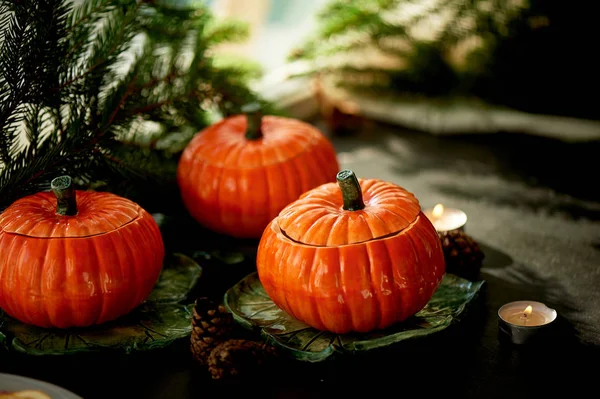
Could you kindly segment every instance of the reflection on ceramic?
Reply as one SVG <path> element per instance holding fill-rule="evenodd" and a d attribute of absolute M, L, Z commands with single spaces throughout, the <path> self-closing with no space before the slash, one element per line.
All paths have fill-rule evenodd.
<path fill-rule="evenodd" d="M 188 336 L 191 332 L 190 320 L 193 303 L 186 303 L 188 292 L 195 286 L 203 269 L 190 258 L 180 254 L 174 254 L 166 259 L 161 275 L 147 301 L 130 313 L 114 321 L 93 327 L 64 329 L 47 329 L 24 324 L 6 315 L 0 310 L 0 330 L 6 338 L 4 342 L 6 347 L 29 354 L 38 355 L 61 354 L 95 351 L 106 349 L 116 349 L 129 353 L 141 350 L 165 347 L 174 341 Z M 0 348 L 3 340 L 0 333 Z"/>
<path fill-rule="evenodd" d="M 406 340 L 430 335 L 445 329 L 457 320 L 466 307 L 476 296 L 485 281 L 472 282 L 451 274 L 445 275 L 439 288 L 424 308 L 411 318 L 386 329 L 368 333 L 339 335 L 314 329 L 298 321 L 277 307 L 265 292 L 256 271 L 243 279 L 227 291 L 223 302 L 239 324 L 247 328 L 260 330 L 262 335 L 289 355 L 301 361 L 316 362 L 322 361 L 337 353 L 364 351 L 388 346 Z"/>
<path fill-rule="evenodd" d="M 25 390 L 38 390 L 48 395 L 53 399 L 82 399 L 81 397 L 61 387 L 42 381 L 34 379 L 16 375 L 0 373 L 0 394 L 2 391 L 13 392 Z"/>

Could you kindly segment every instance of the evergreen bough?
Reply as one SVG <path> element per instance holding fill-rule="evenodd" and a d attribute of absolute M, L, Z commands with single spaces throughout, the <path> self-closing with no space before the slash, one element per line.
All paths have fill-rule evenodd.
<path fill-rule="evenodd" d="M 247 25 L 230 21 L 217 21 L 204 4 L 182 6 L 172 2 L 155 0 L 88 0 L 77 5 L 65 0 L 0 0 L 0 212 L 18 198 L 49 188 L 50 180 L 62 174 L 71 175 L 78 188 L 108 190 L 155 206 L 163 196 L 176 195 L 175 171 L 179 154 L 194 134 L 218 118 L 239 112 L 242 106 L 250 102 L 262 103 L 267 113 L 270 106 L 248 87 L 250 79 L 256 77 L 258 69 L 247 61 L 224 63 L 213 51 L 219 44 L 246 39 Z"/>

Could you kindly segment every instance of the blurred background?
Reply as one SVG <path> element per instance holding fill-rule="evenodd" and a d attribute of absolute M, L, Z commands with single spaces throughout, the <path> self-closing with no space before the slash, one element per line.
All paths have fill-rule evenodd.
<path fill-rule="evenodd" d="M 207 3 L 218 17 L 238 19 L 250 25 L 250 38 L 243 43 L 223 46 L 219 49 L 222 53 L 254 60 L 263 70 L 262 78 L 255 86 L 269 98 L 291 108 L 300 117 L 316 112 L 361 115 L 439 134 L 450 133 L 512 131 L 545 135 L 571 141 L 600 138 L 599 112 L 595 96 L 600 88 L 597 73 L 600 66 L 593 53 L 594 21 L 589 2 L 573 2 L 567 7 L 564 2 L 532 0 L 352 0 L 211 0 Z"/>
<path fill-rule="evenodd" d="M 343 118 L 330 123 L 332 129 L 357 115 L 436 134 L 471 133 L 510 131 L 547 136 L 567 141 L 583 141 L 600 138 L 600 114 L 595 97 L 600 89 L 600 82 L 597 76 L 600 65 L 594 54 L 595 24 L 592 2 L 576 1 L 568 4 L 555 0 L 169 0 L 176 6 L 206 5 L 218 19 L 236 21 L 247 25 L 249 34 L 246 40 L 219 45 L 215 52 L 221 57 L 253 62 L 262 74 L 252 82 L 252 88 L 296 117 L 307 119 L 319 113 L 328 118 Z"/>
<path fill-rule="evenodd" d="M 568 159 L 577 172 L 567 173 L 560 163 L 547 175 L 554 180 L 559 173 L 570 186 L 573 175 L 591 171 L 600 134 L 600 115 L 598 104 L 600 62 L 596 56 L 597 18 L 590 1 L 524 0 L 75 0 L 70 18 L 48 18 L 60 3 L 70 10 L 71 0 L 41 2 L 26 0 L 0 3 L 19 10 L 17 22 L 7 25 L 3 47 L 8 60 L 0 70 L 0 80 L 14 83 L 6 88 L 0 139 L 9 150 L 0 158 L 0 209 L 23 194 L 44 189 L 55 170 L 77 170 L 82 186 L 108 189 L 136 198 L 155 198 L 143 192 L 152 181 L 178 193 L 174 178 L 178 158 L 192 136 L 221 118 L 241 112 L 245 104 L 259 102 L 265 112 L 311 121 L 333 136 L 368 135 L 382 137 L 381 129 L 372 127 L 381 122 L 404 132 L 426 132 L 425 137 L 485 135 L 494 151 L 502 146 L 492 140 L 509 132 L 511 137 L 503 147 L 510 163 L 515 163 L 515 151 L 522 151 L 521 163 L 548 172 L 549 166 L 535 166 L 530 154 L 543 155 L 553 166 L 555 158 Z M 29 24 L 34 35 L 24 37 L 21 26 Z M 526 144 L 534 134 L 548 140 Z M 59 132 L 70 138 L 66 142 L 52 138 Z M 89 151 L 101 141 L 102 151 Z M 579 144 L 565 147 L 556 145 L 562 142 Z M 51 151 L 60 152 L 59 163 Z M 20 81 L 39 84 L 18 85 Z"/>
<path fill-rule="evenodd" d="M 216 16 L 223 18 L 231 18 L 246 22 L 250 25 L 250 37 L 245 43 L 223 46 L 221 51 L 242 56 L 254 60 L 259 63 L 265 72 L 271 73 L 287 66 L 287 59 L 292 50 L 310 35 L 311 31 L 317 29 L 317 14 L 325 5 L 328 0 L 248 0 L 206 0 Z"/>

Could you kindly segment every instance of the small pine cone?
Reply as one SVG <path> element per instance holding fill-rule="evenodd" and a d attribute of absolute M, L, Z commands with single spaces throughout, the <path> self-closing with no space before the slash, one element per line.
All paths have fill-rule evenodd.
<path fill-rule="evenodd" d="M 255 374 L 257 370 L 268 362 L 268 360 L 276 355 L 274 347 L 265 343 L 243 339 L 230 339 L 219 344 L 212 350 L 208 359 L 208 368 L 214 380 L 229 378 L 246 378 Z"/>
<path fill-rule="evenodd" d="M 439 233 L 442 244 L 446 265 L 446 272 L 451 273 L 469 279 L 473 279 L 477 278 L 485 257 L 478 244 L 473 238 L 462 231 L 456 230 Z"/>
<path fill-rule="evenodd" d="M 217 344 L 226 339 L 231 335 L 234 325 L 232 316 L 223 305 L 215 303 L 207 298 L 198 298 L 193 309 L 192 328 L 190 347 L 193 355 L 201 364 L 205 365 L 212 350 Z"/>

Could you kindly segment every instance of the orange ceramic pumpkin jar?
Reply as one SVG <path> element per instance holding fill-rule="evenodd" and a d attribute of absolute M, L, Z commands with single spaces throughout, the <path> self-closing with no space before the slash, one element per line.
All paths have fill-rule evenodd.
<path fill-rule="evenodd" d="M 162 268 L 164 249 L 161 233 L 152 216 L 134 202 L 110 193 L 74 190 L 67 175 L 52 180 L 53 192 L 42 192 L 19 199 L 9 206 L 0 216 L 0 307 L 9 315 L 25 323 L 45 327 L 80 327 L 103 323 L 117 318 L 131 311 L 147 298 L 157 281 Z"/>
<path fill-rule="evenodd" d="M 266 228 L 259 244 L 257 259 L 257 272 L 266 292 L 276 305 L 297 319 L 314 328 L 337 333 L 364 332 L 385 328 L 412 316 L 424 307 L 437 289 L 445 272 L 445 264 L 440 240 L 434 226 L 420 210 L 420 204 L 413 194 L 394 184 L 376 179 L 357 179 L 352 171 L 344 170 L 337 175 L 338 184 L 328 183 L 309 191 L 285 208 Z"/>
<path fill-rule="evenodd" d="M 259 238 L 267 225 L 285 206 L 297 199 L 302 193 L 322 184 L 335 181 L 339 166 L 333 146 L 321 132 L 309 124 L 295 119 L 273 116 L 261 116 L 256 112 L 229 117 L 201 131 L 193 138 L 184 151 L 180 160 L 177 173 L 178 182 L 183 201 L 190 214 L 200 223 L 213 231 L 239 238 Z"/>

